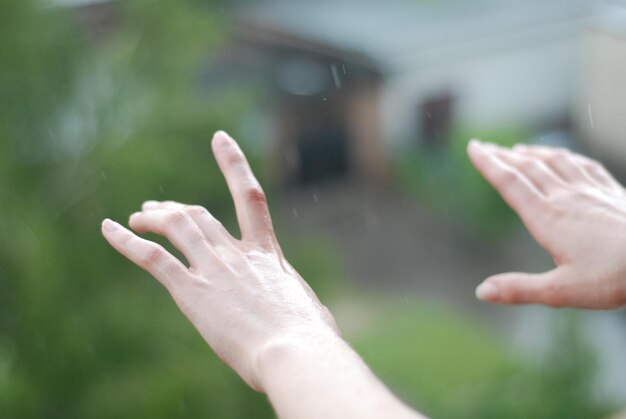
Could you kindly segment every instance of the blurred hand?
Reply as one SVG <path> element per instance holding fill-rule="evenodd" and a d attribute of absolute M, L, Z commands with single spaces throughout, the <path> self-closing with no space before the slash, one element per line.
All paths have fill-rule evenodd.
<path fill-rule="evenodd" d="M 541 274 L 517 273 L 504 273 L 487 278 L 477 289 L 477 297 L 490 302 L 514 304 L 536 303 L 557 307 L 573 307 L 599 309 L 626 307 L 626 191 L 598 162 L 566 150 L 546 147 L 519 145 L 509 149 L 472 140 L 468 147 L 468 154 L 475 167 L 496 189 L 512 209 L 516 211 L 534 238 L 554 259 L 556 268 Z"/>
<path fill-rule="evenodd" d="M 261 390 L 258 362 L 264 351 L 282 340 L 297 340 L 305 343 L 313 339 L 338 337 L 338 330 L 330 313 L 319 301 L 311 289 L 285 259 L 274 233 L 264 193 L 237 144 L 226 133 L 218 132 L 213 139 L 212 148 L 233 197 L 242 235 L 242 240 L 235 239 L 205 208 L 172 202 L 145 201 L 141 211 L 131 215 L 129 225 L 138 233 L 152 232 L 166 237 L 186 258 L 190 266 L 186 266 L 158 244 L 141 238 L 117 223 L 105 219 L 102 226 L 103 235 L 115 249 L 151 274 L 165 286 L 179 307 L 221 359 L 234 369 L 253 388 Z"/>

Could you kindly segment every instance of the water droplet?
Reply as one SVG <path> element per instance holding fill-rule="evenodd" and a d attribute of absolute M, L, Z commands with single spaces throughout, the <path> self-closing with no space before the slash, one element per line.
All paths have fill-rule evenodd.
<path fill-rule="evenodd" d="M 594 128 L 594 124 L 593 117 L 590 104 L 587 105 L 588 109 L 589 119 L 591 128 L 593 129 Z"/>
<path fill-rule="evenodd" d="M 341 89 L 342 84 L 340 79 L 336 64 L 331 64 L 331 71 L 335 85 L 335 86 L 338 90 Z"/>

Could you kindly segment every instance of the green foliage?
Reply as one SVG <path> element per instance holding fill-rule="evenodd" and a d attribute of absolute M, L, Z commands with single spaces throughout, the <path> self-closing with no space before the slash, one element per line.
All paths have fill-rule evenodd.
<path fill-rule="evenodd" d="M 15 171 L 22 160 L 38 152 L 30 148 L 37 145 L 43 135 L 47 134 L 50 126 L 61 111 L 62 105 L 72 92 L 72 82 L 75 76 L 77 56 L 76 52 L 82 47 L 74 27 L 69 22 L 68 16 L 54 9 L 34 9 L 34 0 L 4 0 L 0 6 L 0 98 L 0 134 L 3 140 L 0 144 L 2 157 L 2 175 L 8 167 Z M 19 160 L 12 160 L 8 157 L 19 157 Z"/>
<path fill-rule="evenodd" d="M 364 303 L 371 321 L 369 325 L 348 338 L 376 373 L 407 402 L 434 418 L 478 418 L 482 419 L 513 418 L 603 418 L 611 411 L 593 398 L 594 364 L 593 353 L 582 339 L 576 319 L 567 316 L 559 317 L 553 326 L 556 335 L 546 355 L 537 363 L 521 357 L 478 324 L 476 319 L 450 309 L 431 305 L 401 296 L 399 302 L 388 299 L 383 304 L 379 294 L 375 300 Z"/>
<path fill-rule="evenodd" d="M 19 0 L 0 4 L 0 55 L 4 68 L 0 75 L 0 87 L 3 99 L 0 119 L 1 159 L 0 276 L 0 413 L 9 417 L 83 418 L 114 417 L 270 417 L 272 412 L 264 396 L 248 390 L 246 385 L 214 356 L 157 283 L 115 253 L 100 236 L 100 221 L 106 216 L 124 221 L 145 199 L 172 199 L 205 205 L 228 226 L 234 226 L 233 208 L 224 181 L 211 157 L 209 141 L 214 130 L 233 128 L 235 116 L 243 110 L 249 97 L 239 92 L 220 92 L 219 101 L 196 88 L 221 31 L 218 21 L 201 5 L 193 2 L 147 1 L 120 1 L 119 30 L 113 37 L 87 48 L 68 11 Z"/>
<path fill-rule="evenodd" d="M 440 149 L 430 149 L 420 148 L 404 154 L 397 164 L 397 177 L 420 201 L 431 205 L 433 209 L 448 216 L 451 221 L 459 224 L 462 228 L 466 228 L 479 235 L 490 237 L 507 228 L 517 217 L 508 207 L 498 194 L 474 168 L 468 158 L 466 152 L 467 143 L 472 138 L 479 138 L 483 141 L 488 141 L 508 146 L 524 141 L 525 137 L 524 133 L 512 130 L 493 130 L 486 132 L 468 129 L 461 129 L 453 133 L 447 147 Z"/>
<path fill-rule="evenodd" d="M 224 29 L 211 11 L 212 1 L 121 0 L 116 34 L 94 45 L 85 44 L 67 9 L 41 7 L 35 0 L 6 0 L 0 3 L 0 277 L 0 416 L 22 418 L 173 418 L 180 417 L 261 418 L 274 416 L 264 396 L 253 392 L 213 354 L 158 283 L 113 251 L 100 236 L 100 221 L 107 216 L 122 221 L 146 199 L 171 199 L 204 205 L 236 234 L 233 206 L 221 175 L 210 155 L 209 137 L 217 128 L 237 132 L 237 117 L 255 95 L 245 89 L 203 90 L 200 81 Z M 513 372 L 520 370 L 519 361 L 474 325 L 453 314 L 414 306 L 389 307 L 371 302 L 369 312 L 381 306 L 379 321 L 354 343 L 369 362 L 407 399 L 442 417 L 505 417 L 517 401 L 546 402 L 533 392 L 520 400 Z M 345 297 L 349 291 L 337 284 L 340 263 L 332 247 L 322 238 L 285 245 L 287 257 L 325 300 Z M 541 418 L 572 405 L 579 412 L 590 412 L 580 384 L 590 374 L 582 355 L 572 354 L 555 375 L 533 374 L 522 384 L 548 392 L 552 410 L 527 410 Z M 468 205 L 485 185 L 476 177 L 463 182 L 479 182 L 467 190 L 445 172 L 432 181 L 453 190 L 458 201 Z M 437 163 L 422 158 L 411 170 L 438 173 Z M 440 158 L 461 173 L 461 149 L 453 149 L 452 157 Z M 481 200 L 480 214 L 493 205 Z M 444 190 L 428 186 L 429 193 Z"/>
<path fill-rule="evenodd" d="M 287 259 L 299 273 L 303 276 L 319 298 L 324 304 L 333 302 L 345 296 L 349 290 L 344 280 L 342 269 L 342 261 L 335 244 L 326 237 L 311 235 L 301 240 L 289 242 L 282 242 L 282 247 Z"/>

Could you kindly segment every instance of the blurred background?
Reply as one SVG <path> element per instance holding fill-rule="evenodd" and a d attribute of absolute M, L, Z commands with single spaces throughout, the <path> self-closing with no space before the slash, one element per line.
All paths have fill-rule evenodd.
<path fill-rule="evenodd" d="M 540 272 L 553 264 L 488 184 L 470 166 L 464 153 L 468 139 L 475 137 L 507 145 L 526 142 L 568 147 L 599 159 L 624 182 L 626 173 L 626 1 L 574 0 L 388 0 L 244 1 L 208 0 L 3 0 L 0 4 L 0 418 L 269 418 L 274 416 L 264 396 L 254 392 L 216 358 L 157 282 L 110 249 L 98 232 L 105 216 L 124 222 L 147 199 L 168 199 L 204 205 L 238 235 L 233 205 L 209 149 L 214 130 L 225 129 L 241 142 L 268 194 L 276 228 L 287 257 L 333 311 L 347 339 L 400 398 L 435 418 L 609 418 L 626 406 L 626 313 L 490 306 L 474 299 L 473 288 L 489 274 L 516 270 Z"/>

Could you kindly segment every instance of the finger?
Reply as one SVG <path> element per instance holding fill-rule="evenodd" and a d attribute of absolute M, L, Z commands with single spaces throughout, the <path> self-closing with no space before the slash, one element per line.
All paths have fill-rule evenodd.
<path fill-rule="evenodd" d="M 565 182 L 573 183 L 588 182 L 590 179 L 585 172 L 582 166 L 576 162 L 572 153 L 566 149 L 535 146 L 530 146 L 523 144 L 519 144 L 513 147 L 514 151 L 523 155 L 532 156 L 539 159 L 550 168 Z"/>
<path fill-rule="evenodd" d="M 215 134 L 212 143 L 212 147 L 219 166 L 224 175 L 233 198 L 242 234 L 244 240 L 259 242 L 264 242 L 274 239 L 273 229 L 265 195 L 259 183 L 253 174 L 243 153 L 235 141 L 224 132 L 220 131 Z"/>
<path fill-rule="evenodd" d="M 165 236 L 185 257 L 189 262 L 192 267 L 197 268 L 214 264 L 218 258 L 213 250 L 207 237 L 201 229 L 185 211 L 175 211 L 160 209 L 155 209 L 135 213 L 130 216 L 129 225 L 136 231 L 142 233 L 150 232 Z"/>
<path fill-rule="evenodd" d="M 174 202 L 172 201 L 166 201 L 146 200 L 142 205 L 142 210 L 155 209 L 159 208 L 162 209 L 165 202 Z"/>
<path fill-rule="evenodd" d="M 235 248 L 234 247 L 237 241 L 215 217 L 207 210 L 204 207 L 195 205 L 188 205 L 173 201 L 145 201 L 142 206 L 142 211 L 147 211 L 155 209 L 159 209 L 175 211 L 186 211 L 205 234 L 210 243 L 215 246 L 221 245 Z"/>
<path fill-rule="evenodd" d="M 503 161 L 492 151 L 476 140 L 472 140 L 468 146 L 468 152 L 470 160 L 476 168 L 497 191 L 498 191 L 509 206 L 522 215 L 526 214 L 528 210 L 537 208 L 542 199 L 542 194 L 519 170 Z"/>
<path fill-rule="evenodd" d="M 612 188 L 622 188 L 621 184 L 616 180 L 613 177 L 602 164 L 597 161 L 581 155 L 576 155 L 575 158 L 577 161 L 583 168 L 586 174 L 598 184 L 605 187 Z"/>
<path fill-rule="evenodd" d="M 604 309 L 619 308 L 623 306 L 623 300 L 615 297 L 614 289 L 610 287 L 599 287 L 597 282 L 587 280 L 581 280 L 578 276 L 576 270 L 562 265 L 550 271 L 539 274 L 517 273 L 506 273 L 493 276 L 485 280 L 476 290 L 477 297 L 482 300 L 499 304 L 541 304 L 553 307 L 567 307 L 593 309 Z"/>
<path fill-rule="evenodd" d="M 119 224 L 107 219 L 102 222 L 102 232 L 105 238 L 117 251 L 148 272 L 162 284 L 167 287 L 174 282 L 186 280 L 190 276 L 190 272 L 180 261 L 168 252 L 161 246 L 153 242 L 141 238 Z"/>
<path fill-rule="evenodd" d="M 520 273 L 516 272 L 500 274 L 487 278 L 484 282 L 479 285 L 476 290 L 476 295 L 480 300 L 500 304 L 542 304 L 557 307 L 568 305 L 568 293 L 559 285 L 563 283 L 563 269 L 557 268 L 550 271 L 538 274 Z"/>
<path fill-rule="evenodd" d="M 158 209 L 179 210 L 183 209 L 189 205 L 174 201 L 169 200 L 163 201 L 149 200 L 142 203 L 142 210 Z"/>
<path fill-rule="evenodd" d="M 545 164 L 540 160 L 532 156 L 523 155 L 515 152 L 507 148 L 496 146 L 487 146 L 493 149 L 493 151 L 503 161 L 514 167 L 524 175 L 544 196 L 548 196 L 551 191 L 562 189 L 565 185 L 563 181 Z"/>
<path fill-rule="evenodd" d="M 531 151 L 547 155 L 556 151 L 557 155 L 553 160 L 558 160 L 558 155 L 568 155 L 570 160 L 575 164 L 582 175 L 587 181 L 591 180 L 598 185 L 613 188 L 617 187 L 621 188 L 620 184 L 606 169 L 602 164 L 597 161 L 583 155 L 561 148 L 556 148 L 538 145 L 528 146 L 520 145 L 521 149 L 527 149 Z"/>

